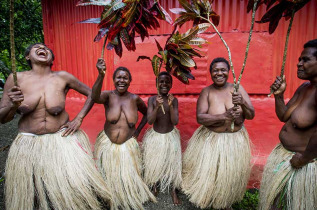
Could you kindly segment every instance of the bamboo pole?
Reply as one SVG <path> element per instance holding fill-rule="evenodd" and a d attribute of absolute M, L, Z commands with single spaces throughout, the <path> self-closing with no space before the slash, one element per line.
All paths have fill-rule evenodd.
<path fill-rule="evenodd" d="M 288 47 L 289 37 L 292 26 L 293 21 L 295 13 L 295 9 L 293 9 L 291 16 L 290 22 L 288 27 L 285 43 L 283 57 L 282 65 L 281 70 L 280 77 L 283 78 L 285 69 L 285 65 L 287 56 Z M 267 96 L 270 97 L 273 93 L 274 92 L 271 87 L 269 95 Z"/>
<path fill-rule="evenodd" d="M 15 52 L 14 29 L 14 0 L 10 0 L 10 41 L 11 59 L 11 69 L 13 74 L 14 84 L 16 86 L 18 85 L 17 82 L 16 63 Z"/>

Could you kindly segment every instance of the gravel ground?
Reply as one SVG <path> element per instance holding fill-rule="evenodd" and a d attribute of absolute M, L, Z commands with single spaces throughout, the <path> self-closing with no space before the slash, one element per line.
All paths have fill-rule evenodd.
<path fill-rule="evenodd" d="M 17 134 L 17 130 L 18 118 L 17 116 L 14 120 L 6 124 L 0 124 L 0 177 L 2 177 L 4 171 L 5 163 L 8 153 L 9 148 L 6 148 L 4 151 L 3 148 L 11 144 Z M 172 200 L 170 194 L 168 193 L 160 193 L 157 198 L 158 203 L 149 203 L 145 204 L 145 209 L 148 210 L 157 210 L 155 209 L 164 210 L 194 210 L 199 209 L 194 206 L 187 200 L 185 195 L 181 194 L 180 199 L 182 203 L 180 206 L 175 206 L 172 204 Z M 4 206 L 4 182 L 0 182 L 0 209 L 5 209 Z"/>

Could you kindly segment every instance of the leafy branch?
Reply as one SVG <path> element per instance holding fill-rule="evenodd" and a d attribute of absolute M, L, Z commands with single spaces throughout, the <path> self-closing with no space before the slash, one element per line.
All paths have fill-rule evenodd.
<path fill-rule="evenodd" d="M 122 57 L 122 50 L 123 52 L 122 41 L 128 51 L 136 51 L 135 38 L 136 33 L 138 33 L 143 41 L 145 37 L 149 37 L 148 29 L 156 29 L 160 27 L 159 23 L 157 19 L 165 20 L 171 24 L 172 24 L 172 20 L 168 13 L 160 5 L 157 0 L 114 0 L 112 1 L 108 0 L 104 1 L 98 0 L 82 0 L 77 3 L 77 6 L 85 6 L 89 5 L 104 6 L 104 10 L 101 14 L 100 18 L 92 18 L 79 22 L 82 23 L 93 23 L 98 24 L 98 28 L 99 30 L 94 40 L 96 42 L 100 41 L 104 36 L 105 39 L 102 51 L 102 58 L 105 46 L 109 50 L 115 49 L 116 54 L 120 57 Z"/>
<path fill-rule="evenodd" d="M 285 66 L 287 55 L 289 37 L 295 13 L 307 4 L 310 0 L 279 0 L 281 1 L 273 0 L 259 0 L 259 5 L 262 4 L 266 4 L 267 6 L 266 10 L 268 11 L 263 15 L 263 16 L 260 21 L 255 21 L 258 23 L 265 23 L 269 22 L 269 33 L 272 34 L 276 29 L 281 18 L 284 17 L 285 19 L 286 20 L 290 19 L 289 25 L 287 31 L 285 43 L 284 48 L 282 65 L 281 70 L 280 77 L 284 77 Z M 249 10 L 249 5 L 255 0 L 249 0 L 248 5 L 248 12 Z M 269 94 L 268 95 L 269 98 L 273 93 L 273 90 L 271 89 Z"/>
<path fill-rule="evenodd" d="M 206 40 L 198 36 L 198 34 L 202 33 L 209 28 L 210 24 L 204 23 L 195 26 L 187 31 L 186 33 L 182 34 L 177 31 L 177 27 L 175 27 L 173 32 L 166 42 L 164 49 L 155 39 L 158 50 L 158 54 L 154 55 L 152 59 L 147 56 L 139 56 L 137 62 L 141 59 L 147 59 L 151 61 L 154 74 L 158 76 L 163 63 L 167 72 L 174 76 L 178 79 L 185 84 L 189 84 L 189 79 L 194 79 L 194 77 L 191 73 L 191 68 L 198 68 L 194 60 L 194 57 L 202 57 L 198 49 L 192 47 L 191 45 L 195 45 L 200 46 L 206 43 Z"/>
<path fill-rule="evenodd" d="M 186 0 L 178 0 L 184 9 L 179 8 L 171 10 L 173 12 L 181 15 L 175 21 L 175 23 L 181 25 L 187 21 L 192 20 L 194 25 L 198 23 L 205 22 L 209 23 L 213 28 L 216 32 L 219 37 L 222 41 L 227 50 L 228 54 L 229 61 L 231 68 L 233 76 L 234 84 L 234 92 L 238 92 L 240 82 L 243 74 L 247 59 L 248 55 L 249 47 L 252 35 L 253 28 L 254 24 L 255 13 L 257 6 L 258 0 L 255 0 L 253 6 L 252 20 L 251 27 L 249 32 L 249 36 L 246 49 L 244 61 L 239 77 L 238 81 L 237 83 L 234 67 L 232 62 L 232 58 L 230 49 L 226 42 L 216 27 L 219 23 L 220 17 L 214 12 L 212 8 L 212 4 L 207 0 L 191 0 L 190 3 Z M 231 125 L 231 130 L 234 131 L 234 121 Z"/>

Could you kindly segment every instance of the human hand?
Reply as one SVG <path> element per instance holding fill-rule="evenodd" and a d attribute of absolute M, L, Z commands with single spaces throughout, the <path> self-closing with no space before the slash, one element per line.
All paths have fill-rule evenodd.
<path fill-rule="evenodd" d="M 239 118 L 241 114 L 241 110 L 240 107 L 235 106 L 229 109 L 225 112 L 225 116 L 226 120 L 234 121 Z"/>
<path fill-rule="evenodd" d="M 235 105 L 240 105 L 244 104 L 244 98 L 243 98 L 241 93 L 239 92 L 236 92 L 232 93 L 232 103 Z"/>
<path fill-rule="evenodd" d="M 163 105 L 164 100 L 163 99 L 161 95 L 158 95 L 156 98 L 156 106 L 157 108 Z"/>
<path fill-rule="evenodd" d="M 8 96 L 14 108 L 15 107 L 19 107 L 24 99 L 24 96 L 19 86 L 13 86 L 8 92 Z"/>
<path fill-rule="evenodd" d="M 66 128 L 64 132 L 63 131 L 62 136 L 66 136 L 65 137 L 69 135 L 69 134 L 72 135 L 79 129 L 82 123 L 82 119 L 80 118 L 76 118 L 73 120 L 68 122 L 62 126 L 61 127 L 60 129 Z"/>
<path fill-rule="evenodd" d="M 105 75 L 106 69 L 106 65 L 105 61 L 101 58 L 99 58 L 97 62 L 96 66 L 98 70 L 100 75 L 103 76 Z"/>
<path fill-rule="evenodd" d="M 291 166 L 296 169 L 298 169 L 306 165 L 311 162 L 311 161 L 304 158 L 302 154 L 297 152 L 298 153 L 294 154 L 290 161 Z"/>
<path fill-rule="evenodd" d="M 271 86 L 271 90 L 272 90 L 274 95 L 276 95 L 280 94 L 284 92 L 286 88 L 286 83 L 285 76 L 284 74 L 282 78 L 278 76 L 277 76 L 275 81 Z"/>
<path fill-rule="evenodd" d="M 168 104 L 170 107 L 173 103 L 174 97 L 172 94 L 168 94 Z"/>

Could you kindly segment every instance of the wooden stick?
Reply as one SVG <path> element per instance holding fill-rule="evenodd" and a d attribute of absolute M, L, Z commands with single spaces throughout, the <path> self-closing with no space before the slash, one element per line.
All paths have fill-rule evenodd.
<path fill-rule="evenodd" d="M 14 0 L 10 0 L 10 41 L 11 59 L 11 69 L 13 74 L 14 84 L 16 86 L 18 85 L 17 82 L 16 63 L 15 52 L 14 29 Z"/>
<path fill-rule="evenodd" d="M 285 43 L 283 56 L 283 60 L 281 70 L 280 77 L 282 78 L 284 74 L 285 68 L 286 56 L 287 58 L 288 45 L 289 37 L 292 26 L 293 21 L 295 12 L 295 9 L 293 9 L 290 21 L 287 32 Z M 270 97 L 273 93 L 274 92 L 271 88 L 270 90 L 270 94 L 269 92 L 268 97 Z"/>

